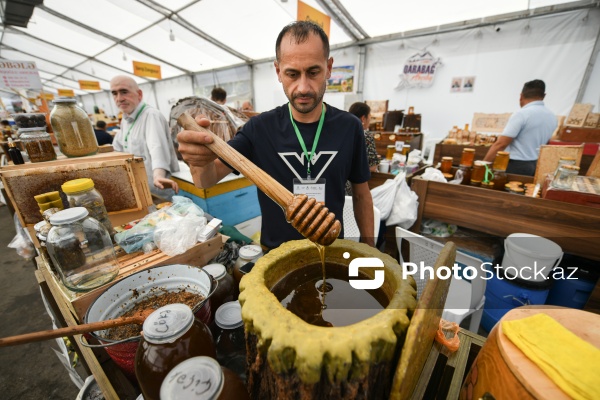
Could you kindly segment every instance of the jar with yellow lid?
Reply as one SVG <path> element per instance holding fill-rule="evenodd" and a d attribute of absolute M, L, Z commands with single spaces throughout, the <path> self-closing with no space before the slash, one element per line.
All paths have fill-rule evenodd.
<path fill-rule="evenodd" d="M 492 168 L 495 171 L 506 171 L 509 161 L 509 152 L 503 151 L 498 151 L 495 158 L 493 163 Z"/>
<path fill-rule="evenodd" d="M 114 235 L 114 230 L 106 209 L 103 198 L 99 191 L 95 187 L 93 180 L 89 178 L 81 178 L 65 182 L 61 187 L 63 192 L 67 195 L 67 199 L 70 207 L 85 207 L 89 212 L 90 216 L 97 220 L 106 228 L 112 238 Z"/>
<path fill-rule="evenodd" d="M 494 182 L 492 181 L 488 181 L 484 182 L 481 182 L 480 186 L 483 188 L 488 189 L 494 189 Z"/>
<path fill-rule="evenodd" d="M 78 107 L 74 98 L 58 98 L 53 101 L 54 107 L 50 114 L 50 121 L 60 150 L 66 157 L 79 157 L 97 154 L 98 146 L 92 123 L 85 111 Z"/>
<path fill-rule="evenodd" d="M 517 194 L 522 195 L 526 192 L 525 191 L 523 188 L 519 187 L 512 186 L 509 192 L 513 194 Z"/>

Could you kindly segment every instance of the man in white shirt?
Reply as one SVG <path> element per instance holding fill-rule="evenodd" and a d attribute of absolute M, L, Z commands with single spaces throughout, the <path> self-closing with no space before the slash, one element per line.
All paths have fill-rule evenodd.
<path fill-rule="evenodd" d="M 498 140 L 490 147 L 483 161 L 493 161 L 498 151 L 509 151 L 510 159 L 506 173 L 534 176 L 540 147 L 548 143 L 557 125 L 557 120 L 554 114 L 544 104 L 543 100 L 545 96 L 545 83 L 540 80 L 534 80 L 524 84 L 520 97 L 520 109 L 511 116 L 504 130 Z"/>
<path fill-rule="evenodd" d="M 172 172 L 179 172 L 179 165 L 172 141 L 170 139 L 168 124 L 166 118 L 156 109 L 143 102 L 143 93 L 134 80 L 127 76 L 116 76 L 110 82 L 112 96 L 117 106 L 123 113 L 123 117 L 121 121 L 120 132 L 114 137 L 113 146 L 116 151 L 128 152 L 143 158 L 151 193 L 166 200 L 171 200 L 174 193 L 178 193 L 178 186 L 176 182 L 168 178 Z"/>

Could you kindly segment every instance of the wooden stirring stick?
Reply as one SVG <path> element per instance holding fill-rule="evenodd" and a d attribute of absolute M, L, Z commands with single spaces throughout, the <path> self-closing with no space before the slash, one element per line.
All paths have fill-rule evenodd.
<path fill-rule="evenodd" d="M 67 336 L 69 336 L 112 328 L 119 326 L 133 324 L 142 324 L 148 315 L 155 310 L 147 310 L 138 315 L 130 317 L 124 317 L 108 320 L 73 326 L 51 330 L 48 330 L 13 336 L 4 338 L 0 338 L 0 347 L 3 347 L 28 343 Z"/>
<path fill-rule="evenodd" d="M 305 195 L 294 195 L 278 182 L 212 132 L 198 125 L 190 115 L 182 113 L 178 119 L 178 124 L 187 130 L 210 133 L 214 141 L 206 146 L 251 181 L 264 193 L 285 210 L 286 218 L 302 235 L 312 241 L 325 246 L 330 245 L 339 235 L 341 231 L 341 224 L 329 210 L 316 200 Z"/>

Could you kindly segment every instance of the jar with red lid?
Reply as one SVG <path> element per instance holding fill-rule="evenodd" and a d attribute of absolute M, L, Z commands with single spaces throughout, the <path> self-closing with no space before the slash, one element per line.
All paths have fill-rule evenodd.
<path fill-rule="evenodd" d="M 156 310 L 145 319 L 143 326 L 143 335 L 136 353 L 135 362 L 135 372 L 145 400 L 160 399 L 161 384 L 169 372 L 180 363 L 185 360 L 197 356 L 203 356 L 216 357 L 216 351 L 212 336 L 207 326 L 194 316 L 189 306 L 182 304 L 170 304 Z"/>
<path fill-rule="evenodd" d="M 244 382 L 233 372 L 225 367 L 221 367 L 217 361 L 209 357 L 198 356 L 188 359 L 180 363 L 170 371 L 162 383 L 160 390 L 160 399 L 166 400 L 249 400 L 250 398 Z"/>

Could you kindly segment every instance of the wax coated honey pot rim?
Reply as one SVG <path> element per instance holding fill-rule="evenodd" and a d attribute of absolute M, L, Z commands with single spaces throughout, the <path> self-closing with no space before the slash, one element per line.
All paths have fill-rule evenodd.
<path fill-rule="evenodd" d="M 378 257 L 385 264 L 386 278 L 381 289 L 389 300 L 388 306 L 373 316 L 352 325 L 336 327 L 322 327 L 309 324 L 282 306 L 278 299 L 270 290 L 279 279 L 296 269 L 320 261 L 319 254 L 313 243 L 308 240 L 302 240 L 286 242 L 259 259 L 252 271 L 241 279 L 239 300 L 242 305 L 242 315 L 247 335 L 257 335 L 259 350 L 266 358 L 272 370 L 278 374 L 295 373 L 305 383 L 314 384 L 320 381 L 324 372 L 329 382 L 364 378 L 368 373 L 370 366 L 391 361 L 397 347 L 399 339 L 407 329 L 410 322 L 409 317 L 416 306 L 414 278 L 402 279 L 402 267 L 391 257 L 368 245 L 343 239 L 339 239 L 325 249 L 326 262 L 346 265 L 351 261 L 343 255 L 347 252 L 352 259 L 358 257 Z M 363 272 L 373 278 L 374 270 L 366 267 Z"/>

